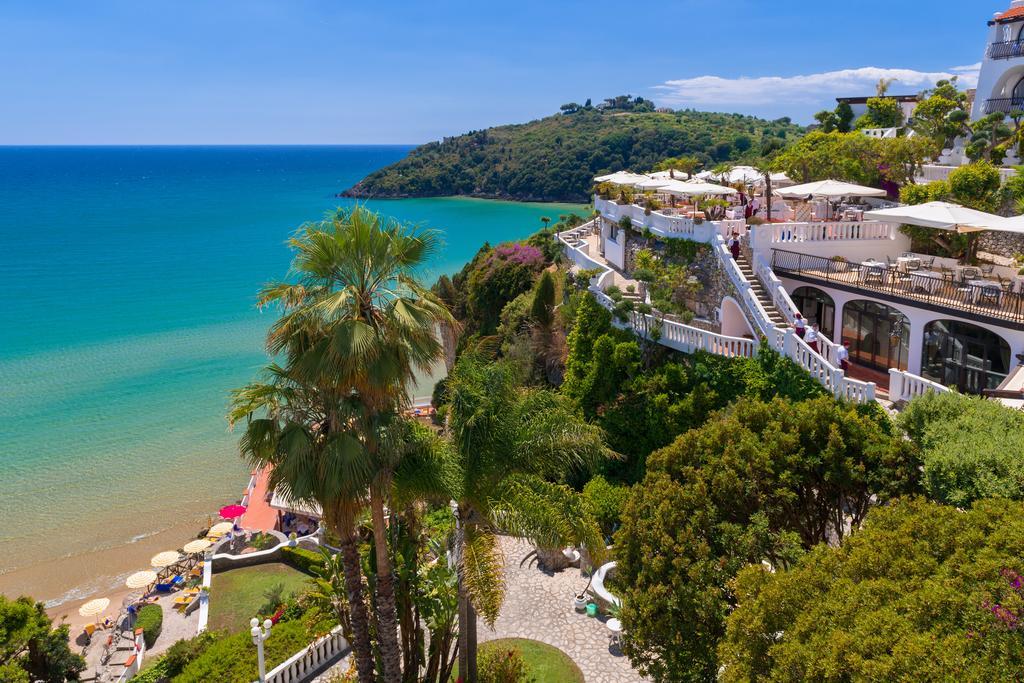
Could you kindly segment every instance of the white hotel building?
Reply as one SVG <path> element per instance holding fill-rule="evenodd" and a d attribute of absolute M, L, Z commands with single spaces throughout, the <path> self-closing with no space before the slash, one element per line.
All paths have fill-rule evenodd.
<path fill-rule="evenodd" d="M 953 387 L 965 392 L 1020 389 L 1024 373 L 1018 373 L 1024 354 L 1024 281 L 1013 267 L 997 266 L 975 275 L 952 260 L 920 255 L 922 264 L 903 269 L 912 244 L 895 223 L 871 221 L 789 221 L 747 226 L 743 219 L 699 222 L 671 210 L 650 210 L 594 196 L 597 218 L 578 229 L 559 235 L 569 258 L 581 268 L 599 270 L 589 288 L 608 307 L 615 305 L 603 292 L 613 284 L 621 288 L 630 284 L 627 243 L 632 237 L 621 226 L 624 217 L 637 232 L 647 231 L 661 240 L 688 239 L 709 244 L 718 258 L 721 273 L 728 278 L 730 293 L 722 298 L 710 324 L 670 322 L 658 315 L 633 314 L 626 324 L 646 335 L 656 326 L 660 343 L 684 351 L 703 349 L 724 355 L 752 355 L 765 342 L 800 364 L 836 395 L 860 402 L 887 395 L 896 402 L 927 391 Z M 975 115 L 1011 107 L 1024 109 L 1024 0 L 1014 0 L 1010 8 L 993 19 L 975 105 Z M 797 311 L 808 321 L 818 324 L 826 340 L 817 354 L 792 333 L 792 322 Z M 745 235 L 742 258 L 735 262 L 724 244 L 734 230 Z M 839 367 L 836 350 L 848 341 L 852 368 L 844 373 Z M 922 277 L 912 268 L 941 272 L 942 277 Z"/>

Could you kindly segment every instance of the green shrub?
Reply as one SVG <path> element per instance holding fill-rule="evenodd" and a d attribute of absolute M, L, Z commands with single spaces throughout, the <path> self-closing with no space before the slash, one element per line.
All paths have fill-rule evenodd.
<path fill-rule="evenodd" d="M 152 647 L 161 632 L 163 615 L 163 611 L 160 605 L 156 604 L 147 604 L 140 609 L 138 615 L 135 627 L 143 629 L 144 640 L 147 648 Z"/>
<path fill-rule="evenodd" d="M 288 546 L 282 549 L 282 561 L 298 570 L 308 574 L 313 574 L 313 568 L 319 568 L 323 563 L 323 559 L 318 552 L 308 550 L 298 547 Z"/>
<path fill-rule="evenodd" d="M 179 676 L 174 679 L 176 683 L 205 683 L 213 681 L 220 683 L 249 683 L 258 678 L 256 646 L 252 642 L 250 633 L 246 630 L 219 639 L 209 645 L 201 655 L 186 666 Z M 271 669 L 307 646 L 312 638 L 300 620 L 276 624 L 264 645 L 267 671 Z"/>
<path fill-rule="evenodd" d="M 530 683 L 533 679 L 529 676 L 527 666 L 519 650 L 512 648 L 492 648 L 480 651 L 478 661 L 478 683 Z"/>
<path fill-rule="evenodd" d="M 602 475 L 597 475 L 584 486 L 583 495 L 600 526 L 604 534 L 611 535 L 620 521 L 621 512 L 630 493 L 630 488 L 626 486 L 616 486 L 610 483 Z"/>

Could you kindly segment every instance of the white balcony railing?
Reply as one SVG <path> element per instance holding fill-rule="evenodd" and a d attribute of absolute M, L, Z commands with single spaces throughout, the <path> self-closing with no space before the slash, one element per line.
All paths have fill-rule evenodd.
<path fill-rule="evenodd" d="M 889 370 L 890 379 L 889 388 L 889 399 L 894 402 L 907 401 L 930 392 L 941 393 L 950 391 L 948 387 L 919 376 L 893 368 Z"/>
<path fill-rule="evenodd" d="M 860 241 L 872 241 L 895 240 L 898 234 L 898 225 L 892 223 L 873 221 L 850 222 L 777 223 L 754 226 L 751 231 L 751 246 L 757 251 L 781 245 L 814 242 Z"/>

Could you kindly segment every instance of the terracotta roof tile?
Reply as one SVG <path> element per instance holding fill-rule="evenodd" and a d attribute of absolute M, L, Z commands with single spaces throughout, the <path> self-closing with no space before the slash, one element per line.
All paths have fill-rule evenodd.
<path fill-rule="evenodd" d="M 1018 19 L 1024 19 L 1024 6 L 1020 6 L 1016 7 L 1012 7 L 995 18 L 996 22 L 1008 21 Z"/>

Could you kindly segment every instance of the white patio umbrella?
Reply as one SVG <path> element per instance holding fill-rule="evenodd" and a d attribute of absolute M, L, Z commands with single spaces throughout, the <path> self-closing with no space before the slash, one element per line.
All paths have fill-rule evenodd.
<path fill-rule="evenodd" d="M 234 526 L 233 522 L 221 522 L 214 525 L 209 529 L 208 534 L 210 536 L 222 536 L 232 531 Z"/>
<path fill-rule="evenodd" d="M 865 212 L 864 219 L 893 222 L 930 228 L 954 231 L 961 233 L 1003 229 L 1010 220 L 996 215 L 972 209 L 948 202 L 935 201 L 917 205 L 911 205 Z M 1020 231 L 1024 232 L 1024 221 L 1019 221 L 1015 224 L 1020 226 Z"/>
<path fill-rule="evenodd" d="M 780 189 L 774 192 L 775 195 L 785 198 L 798 199 L 807 199 L 811 197 L 819 197 L 829 199 L 837 199 L 850 196 L 857 197 L 885 197 L 888 193 L 884 190 L 830 179 L 802 184 Z"/>
<path fill-rule="evenodd" d="M 669 169 L 667 170 L 659 171 L 649 174 L 651 178 L 658 179 L 683 179 L 688 175 L 684 172 L 676 169 Z"/>
<path fill-rule="evenodd" d="M 1003 218 L 998 222 L 998 226 L 993 226 L 990 229 L 1002 232 L 1006 232 L 1024 234 L 1024 215 Z"/>
<path fill-rule="evenodd" d="M 159 553 L 151 558 L 151 566 L 155 568 L 163 568 L 175 564 L 180 560 L 180 554 L 176 551 L 166 551 Z"/>
<path fill-rule="evenodd" d="M 672 181 L 662 178 L 645 178 L 644 180 L 636 182 L 634 185 L 637 189 L 644 190 L 656 190 L 661 188 L 670 183 Z"/>
<path fill-rule="evenodd" d="M 98 615 L 105 611 L 110 605 L 110 598 L 98 598 L 85 603 L 78 610 L 80 616 L 87 617 L 93 617 Z"/>
<path fill-rule="evenodd" d="M 203 539 L 197 539 L 188 543 L 183 546 L 183 551 L 188 554 L 196 554 L 204 551 L 212 545 L 212 542 L 205 538 Z"/>
<path fill-rule="evenodd" d="M 735 183 L 752 184 L 763 183 L 764 177 L 762 173 L 753 167 L 747 166 L 736 166 L 723 175 L 723 180 L 729 183 Z"/>
<path fill-rule="evenodd" d="M 673 181 L 668 184 L 660 188 L 660 191 L 678 196 L 716 195 L 721 196 L 738 194 L 735 189 L 721 185 L 710 183 L 695 181 L 685 182 L 677 181 Z"/>
<path fill-rule="evenodd" d="M 157 573 L 151 570 L 143 570 L 130 575 L 125 582 L 126 586 L 134 589 L 146 587 L 156 582 L 157 578 Z"/>
<path fill-rule="evenodd" d="M 593 179 L 599 183 L 606 182 L 619 185 L 633 185 L 644 180 L 649 179 L 648 176 L 624 171 L 620 171 L 615 173 L 597 177 Z"/>

